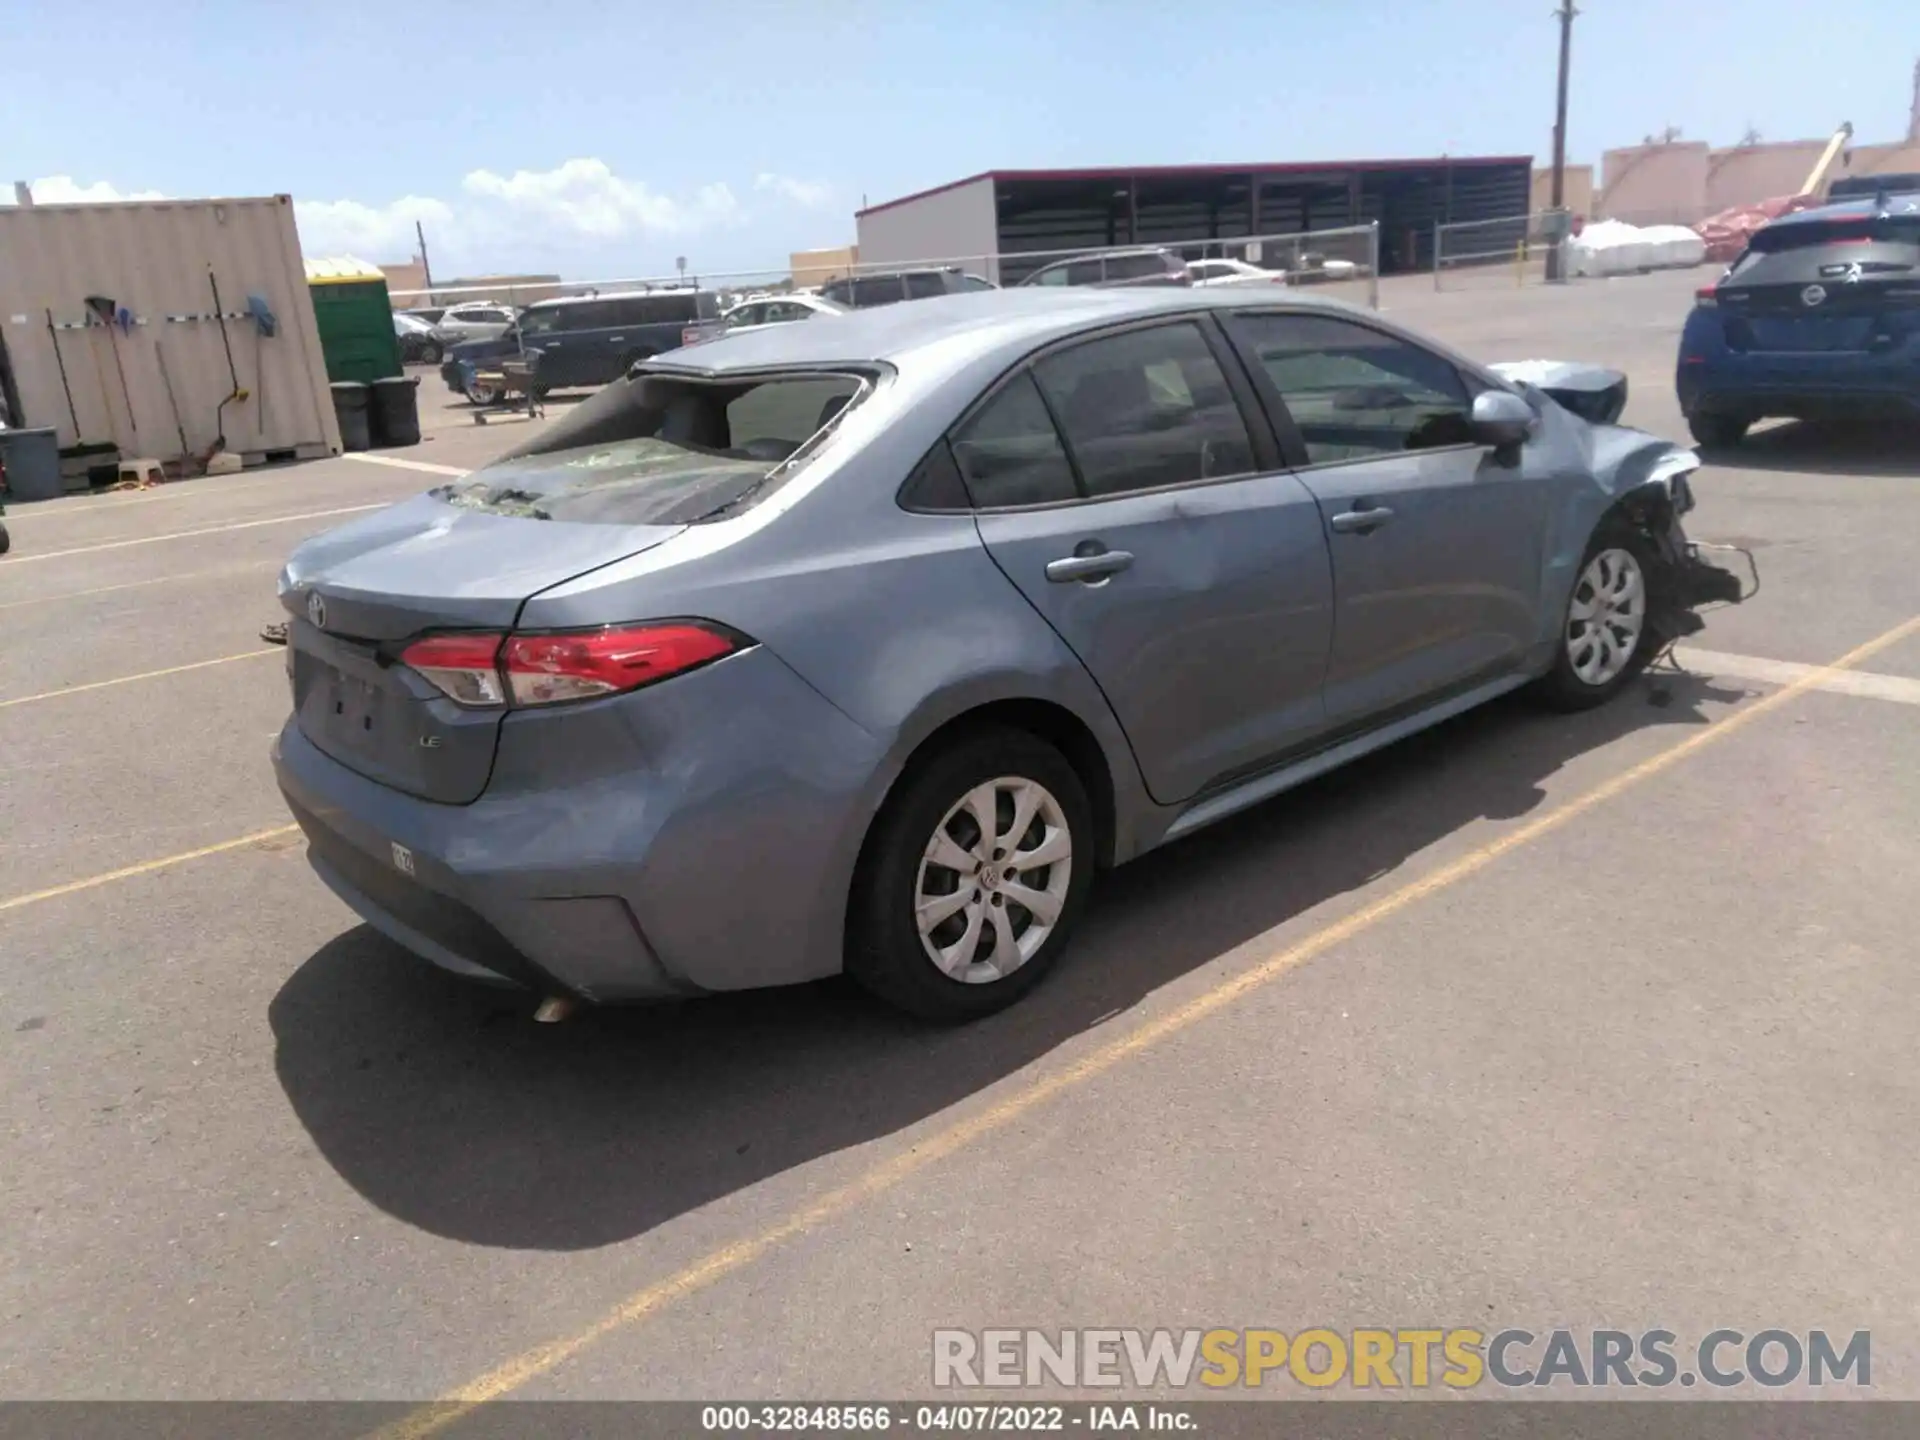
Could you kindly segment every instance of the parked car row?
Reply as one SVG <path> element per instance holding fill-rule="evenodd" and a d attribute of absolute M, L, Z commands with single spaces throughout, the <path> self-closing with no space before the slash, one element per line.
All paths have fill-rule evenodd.
<path fill-rule="evenodd" d="M 479 376 L 488 363 L 523 355 L 532 358 L 539 392 L 605 385 L 655 355 L 738 331 L 955 294 L 995 290 L 995 283 L 956 267 L 926 264 L 833 279 L 814 292 L 750 295 L 723 309 L 720 291 L 688 286 L 542 300 L 517 313 L 492 303 L 449 306 L 431 323 L 404 313 L 395 317 L 405 359 L 439 364 L 448 387 L 483 405 L 500 399 L 493 384 Z M 1018 288 L 1232 287 L 1296 282 L 1297 275 L 1230 259 L 1187 260 L 1163 247 L 1140 247 L 1062 259 L 1040 268 L 1018 281 Z"/>

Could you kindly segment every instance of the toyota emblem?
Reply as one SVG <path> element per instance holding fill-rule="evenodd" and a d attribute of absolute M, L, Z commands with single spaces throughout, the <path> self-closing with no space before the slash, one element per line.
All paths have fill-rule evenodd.
<path fill-rule="evenodd" d="M 1814 307 L 1824 302 L 1827 292 L 1824 286 L 1817 284 L 1813 284 L 1804 288 L 1799 295 L 1803 306 Z"/>
<path fill-rule="evenodd" d="M 307 616 L 312 625 L 317 629 L 324 629 L 326 624 L 326 607 L 322 596 L 317 592 L 310 592 L 307 604 Z"/>

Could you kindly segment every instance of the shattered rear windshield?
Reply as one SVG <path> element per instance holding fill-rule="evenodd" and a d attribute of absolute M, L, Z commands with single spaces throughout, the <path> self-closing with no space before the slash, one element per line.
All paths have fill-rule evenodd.
<path fill-rule="evenodd" d="M 708 379 L 642 371 L 607 386 L 543 434 L 475 473 L 432 491 L 437 498 L 460 508 L 540 520 L 619 524 L 692 524 L 735 516 L 772 493 L 818 451 L 840 414 L 862 398 L 872 378 L 849 372 L 801 371 L 769 376 Z"/>

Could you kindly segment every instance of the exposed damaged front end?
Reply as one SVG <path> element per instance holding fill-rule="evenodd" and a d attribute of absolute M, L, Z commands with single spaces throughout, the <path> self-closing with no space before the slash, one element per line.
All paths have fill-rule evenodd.
<path fill-rule="evenodd" d="M 1657 564 L 1647 618 L 1662 648 L 1703 629 L 1701 607 L 1742 603 L 1759 589 L 1757 567 L 1750 552 L 1739 547 L 1695 542 L 1686 535 L 1683 521 L 1696 505 L 1690 479 L 1702 462 L 1695 451 L 1618 423 L 1628 397 L 1628 377 L 1615 369 L 1572 362 L 1536 360 L 1490 366 L 1505 380 L 1542 393 L 1573 418 L 1598 493 L 1590 497 L 1595 523 L 1606 513 L 1618 514 L 1641 534 Z M 1746 577 L 1716 557 L 1739 558 Z"/>

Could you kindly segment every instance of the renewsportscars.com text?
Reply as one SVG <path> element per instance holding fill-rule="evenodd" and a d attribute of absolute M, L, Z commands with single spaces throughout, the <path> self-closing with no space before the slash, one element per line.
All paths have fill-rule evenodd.
<path fill-rule="evenodd" d="M 1871 1385 L 1871 1332 L 1715 1329 L 1691 1342 L 1666 1329 L 1620 1330 L 1421 1328 L 1311 1328 L 1291 1333 L 1272 1329 L 1151 1330 L 939 1330 L 933 1334 L 933 1384 L 940 1388 L 1071 1387 L 1185 1388 L 1348 1387 L 1365 1390 L 1572 1387 L 1628 1388 Z"/>

